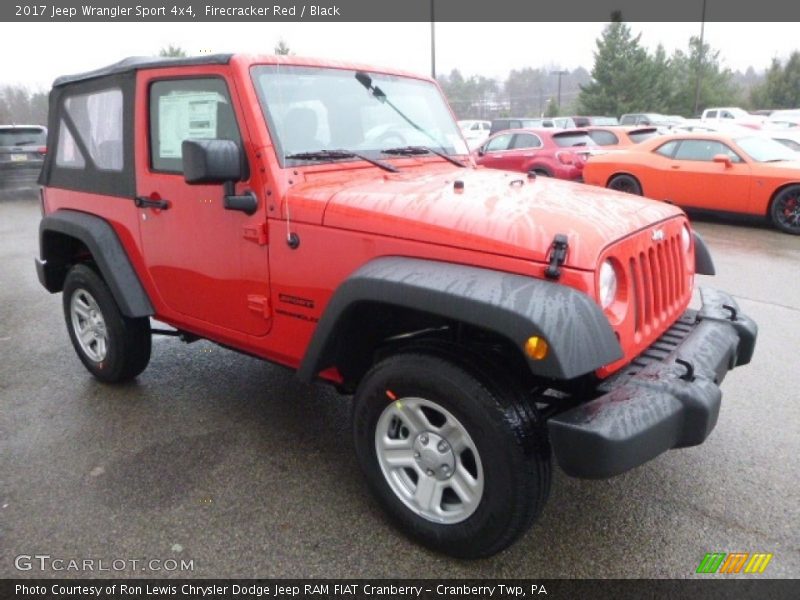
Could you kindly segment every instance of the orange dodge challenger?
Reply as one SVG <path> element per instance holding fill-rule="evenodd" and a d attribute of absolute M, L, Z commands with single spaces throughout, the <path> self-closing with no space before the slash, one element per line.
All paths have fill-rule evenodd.
<path fill-rule="evenodd" d="M 623 150 L 591 157 L 583 169 L 583 176 L 586 183 L 644 196 L 686 207 L 767 216 L 778 229 L 791 234 L 800 234 L 800 154 L 771 139 L 757 135 L 727 135 L 718 133 L 688 134 L 655 137 Z"/>

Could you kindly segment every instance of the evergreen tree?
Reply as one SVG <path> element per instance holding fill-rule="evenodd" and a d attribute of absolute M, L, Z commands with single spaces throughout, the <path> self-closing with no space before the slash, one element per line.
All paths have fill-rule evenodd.
<path fill-rule="evenodd" d="M 793 108 L 800 107 L 800 52 L 796 51 L 791 54 L 784 67 L 779 60 L 773 59 L 771 66 L 767 71 L 765 79 L 762 84 L 753 88 L 750 98 L 754 108 L 772 109 Z"/>
<path fill-rule="evenodd" d="M 159 51 L 159 57 L 186 57 L 187 55 L 186 51 L 179 46 L 174 46 L 170 43 L 167 47 L 163 48 Z"/>
<path fill-rule="evenodd" d="M 584 114 L 617 116 L 623 113 L 649 110 L 651 76 L 650 59 L 646 51 L 640 44 L 641 35 L 633 36 L 629 26 L 622 21 L 620 12 L 612 14 L 612 22 L 606 26 L 601 37 L 597 41 L 594 66 L 591 73 L 593 82 L 580 88 L 579 104 Z"/>
<path fill-rule="evenodd" d="M 292 54 L 292 53 L 287 43 L 281 38 L 275 46 L 274 49 L 274 54 L 279 55 L 288 55 Z"/>
<path fill-rule="evenodd" d="M 690 37 L 688 53 L 677 49 L 671 60 L 673 99 L 669 112 L 689 116 L 694 114 L 695 98 L 699 79 L 699 95 L 698 112 L 712 106 L 737 106 L 740 102 L 738 88 L 733 81 L 733 73 L 720 64 L 719 51 L 713 51 L 708 44 L 701 44 L 697 36 Z"/>

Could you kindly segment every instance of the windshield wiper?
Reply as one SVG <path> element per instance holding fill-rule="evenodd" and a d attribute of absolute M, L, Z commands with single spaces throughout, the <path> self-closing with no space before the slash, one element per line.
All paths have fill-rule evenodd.
<path fill-rule="evenodd" d="M 373 97 L 380 102 L 387 105 L 393 110 L 410 125 L 415 129 L 430 139 L 438 146 L 444 150 L 443 144 L 429 132 L 416 123 L 394 104 L 389 100 L 387 95 L 381 88 L 374 84 L 370 75 L 362 71 L 357 71 L 355 75 L 356 80 L 366 89 L 370 92 Z"/>
<path fill-rule="evenodd" d="M 398 169 L 391 165 L 356 152 L 348 150 L 319 150 L 315 151 L 303 152 L 286 155 L 285 158 L 289 159 L 306 160 L 334 160 L 350 158 L 358 158 L 387 171 L 392 172 L 398 172 Z"/>
<path fill-rule="evenodd" d="M 441 151 L 425 146 L 407 146 L 403 147 L 390 148 L 380 151 L 385 154 L 411 156 L 427 154 L 431 153 L 436 155 L 461 168 L 466 168 L 467 165 L 455 158 Z"/>

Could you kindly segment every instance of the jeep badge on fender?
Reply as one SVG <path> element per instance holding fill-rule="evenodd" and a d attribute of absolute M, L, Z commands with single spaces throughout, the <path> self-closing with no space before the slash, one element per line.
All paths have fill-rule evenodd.
<path fill-rule="evenodd" d="M 552 454 L 567 475 L 601 479 L 627 471 L 670 449 L 701 444 L 715 427 L 721 404 L 720 384 L 728 370 L 751 361 L 758 328 L 726 293 L 702 288 L 700 309 L 689 309 L 695 274 L 714 274 L 710 254 L 682 211 L 674 206 L 604 189 L 476 167 L 438 85 L 430 78 L 391 70 L 287 56 L 207 55 L 180 59 L 128 59 L 96 71 L 58 78 L 51 90 L 47 153 L 40 181 L 44 191 L 37 276 L 48 291 L 62 293 L 67 330 L 79 358 L 94 377 L 111 384 L 135 378 L 147 367 L 151 352 L 151 318 L 172 325 L 185 342 L 202 338 L 294 369 L 303 381 L 325 380 L 353 399 L 352 423 L 357 459 L 375 496 L 396 523 L 421 543 L 452 556 L 479 557 L 497 553 L 518 538 L 540 513 L 549 494 Z"/>

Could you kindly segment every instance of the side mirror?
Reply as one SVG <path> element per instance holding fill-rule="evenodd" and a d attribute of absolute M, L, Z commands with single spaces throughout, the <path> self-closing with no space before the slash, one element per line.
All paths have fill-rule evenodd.
<path fill-rule="evenodd" d="M 725 168 L 729 168 L 733 165 L 730 156 L 723 154 L 718 154 L 713 156 L 712 160 L 716 163 L 720 163 L 725 165 Z"/>
<path fill-rule="evenodd" d="M 242 195 L 235 195 L 234 184 L 246 177 L 242 159 L 242 155 L 238 145 L 234 141 L 219 139 L 183 140 L 182 147 L 184 178 L 188 184 L 224 184 L 223 204 L 225 209 L 243 212 L 249 215 L 254 214 L 258 208 L 258 198 L 251 192 L 247 192 Z"/>
<path fill-rule="evenodd" d="M 234 141 L 219 139 L 197 139 L 193 140 L 184 140 L 182 144 L 182 155 L 184 178 L 188 184 L 221 184 L 238 181 L 243 178 L 243 172 L 241 154 L 239 147 Z"/>
<path fill-rule="evenodd" d="M 486 152 L 484 147 L 480 147 L 477 151 L 478 156 L 483 156 L 485 153 Z"/>

